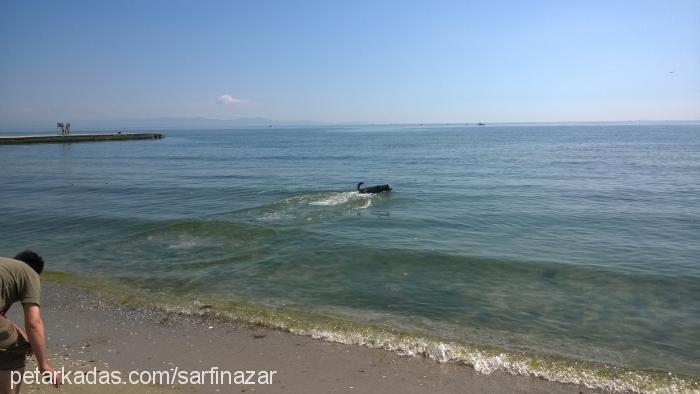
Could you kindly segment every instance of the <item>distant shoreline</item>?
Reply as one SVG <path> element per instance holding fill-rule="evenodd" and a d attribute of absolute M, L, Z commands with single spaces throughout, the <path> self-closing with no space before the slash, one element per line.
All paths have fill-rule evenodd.
<path fill-rule="evenodd" d="M 0 145 L 19 144 L 63 143 L 86 142 L 111 141 L 140 140 L 157 139 L 161 139 L 165 136 L 161 133 L 120 133 L 100 134 L 83 134 L 61 135 L 16 136 L 10 136 L 4 137 L 0 136 Z"/>
<path fill-rule="evenodd" d="M 119 120 L 115 119 L 75 121 L 73 130 L 78 131 L 112 132 L 126 129 L 144 131 L 201 129 L 206 130 L 252 128 L 272 128 L 309 127 L 313 128 L 332 127 L 376 126 L 380 127 L 393 126 L 413 126 L 420 127 L 421 123 L 424 127 L 437 126 L 476 126 L 480 121 L 446 122 L 330 122 L 300 121 L 279 121 L 268 119 L 251 121 L 235 119 L 231 120 L 213 119 L 167 118 L 169 119 L 131 119 Z M 482 120 L 487 126 L 541 126 L 614 125 L 700 125 L 700 120 L 687 119 L 689 120 L 632 120 L 610 121 L 547 121 L 505 122 Z M 33 132 L 51 132 L 55 130 L 55 122 L 43 121 L 32 121 L 26 122 L 12 121 L 0 123 L 0 133 L 18 132 L 22 131 Z"/>

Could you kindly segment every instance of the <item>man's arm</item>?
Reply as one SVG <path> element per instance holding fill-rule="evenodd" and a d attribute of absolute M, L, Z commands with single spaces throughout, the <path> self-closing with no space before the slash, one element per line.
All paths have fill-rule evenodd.
<path fill-rule="evenodd" d="M 26 333 L 32 350 L 35 355 L 38 366 L 41 372 L 54 372 L 53 368 L 48 361 L 43 320 L 42 321 L 39 305 L 32 303 L 23 303 L 25 324 Z M 57 388 L 60 383 L 60 376 L 56 376 L 56 382 Z"/>

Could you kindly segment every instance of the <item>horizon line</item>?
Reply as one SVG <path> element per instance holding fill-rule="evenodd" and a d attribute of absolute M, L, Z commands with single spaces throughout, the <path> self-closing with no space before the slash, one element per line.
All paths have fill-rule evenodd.
<path fill-rule="evenodd" d="M 700 118 L 694 119 L 631 119 L 583 120 L 549 120 L 505 121 L 472 120 L 452 121 L 440 122 L 442 121 L 377 121 L 367 120 L 347 121 L 343 120 L 335 121 L 325 121 L 304 119 L 290 120 L 284 120 L 262 117 L 212 118 L 198 116 L 184 117 L 120 117 L 98 118 L 79 118 L 76 120 L 67 120 L 71 122 L 98 122 L 131 121 L 152 121 L 167 120 L 171 121 L 184 120 L 194 121 L 193 120 L 228 122 L 257 121 L 264 123 L 268 122 L 279 123 L 308 123 L 331 124 L 394 124 L 398 125 L 403 124 L 465 124 L 487 122 L 494 124 L 514 124 L 537 123 L 602 123 L 625 122 L 699 122 Z M 15 123 L 47 123 L 66 122 L 65 118 L 57 120 L 56 119 L 50 120 L 46 119 L 34 120 L 4 120 L 0 119 L 0 124 Z"/>

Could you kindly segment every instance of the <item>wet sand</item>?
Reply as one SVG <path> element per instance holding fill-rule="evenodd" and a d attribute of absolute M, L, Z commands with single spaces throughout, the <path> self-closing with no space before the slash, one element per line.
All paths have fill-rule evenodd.
<path fill-rule="evenodd" d="M 177 316 L 144 308 L 131 308 L 102 301 L 80 290 L 46 281 L 43 285 L 42 308 L 51 360 L 55 367 L 65 366 L 66 370 L 95 370 L 121 371 L 125 381 L 129 371 L 159 370 L 202 371 L 215 367 L 232 372 L 250 370 L 275 371 L 270 385 L 179 385 L 119 385 L 107 386 L 65 385 L 64 392 L 157 392 L 190 392 L 203 393 L 226 392 L 284 393 L 459 393 L 586 393 L 599 392 L 584 387 L 549 382 L 539 379 L 500 373 L 481 375 L 468 366 L 446 363 L 442 365 L 423 358 L 403 357 L 388 351 L 327 342 L 276 330 L 251 328 L 246 326 L 206 319 Z M 34 385 L 23 387 L 23 392 L 52 392 L 52 387 Z M 8 317 L 22 324 L 21 306 L 14 305 Z"/>

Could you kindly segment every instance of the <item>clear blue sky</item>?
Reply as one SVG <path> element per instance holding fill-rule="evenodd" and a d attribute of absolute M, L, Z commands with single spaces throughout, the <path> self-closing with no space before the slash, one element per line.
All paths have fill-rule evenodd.
<path fill-rule="evenodd" d="M 0 0 L 0 121 L 122 118 L 201 117 L 224 119 L 258 116 L 281 120 L 400 122 L 467 122 L 645 120 L 700 119 L 700 0 L 628 1 L 421 1 L 58 1 Z"/>

